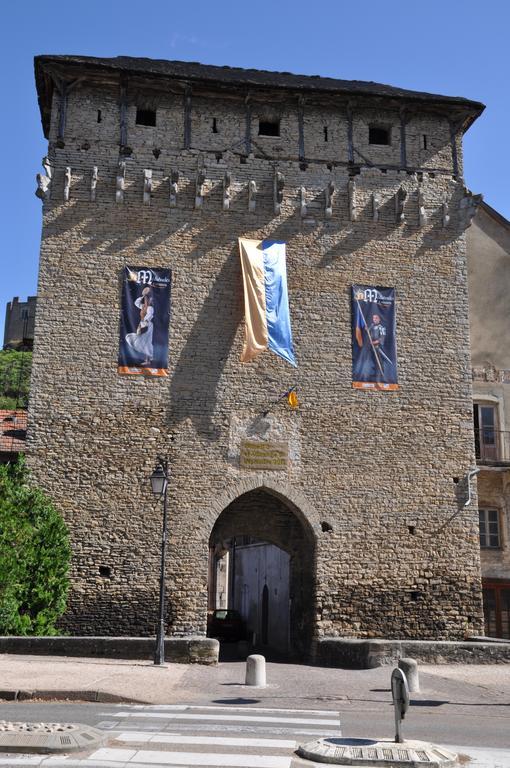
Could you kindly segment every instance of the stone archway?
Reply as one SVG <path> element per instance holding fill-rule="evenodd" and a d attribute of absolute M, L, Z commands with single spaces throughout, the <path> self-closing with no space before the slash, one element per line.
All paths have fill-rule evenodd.
<path fill-rule="evenodd" d="M 255 638 L 257 647 L 266 644 L 269 648 L 292 657 L 306 658 L 310 656 L 315 614 L 315 537 L 313 529 L 302 512 L 293 503 L 266 487 L 259 487 L 242 494 L 227 504 L 218 517 L 211 531 L 210 544 L 209 609 L 233 608 L 241 612 Z"/>

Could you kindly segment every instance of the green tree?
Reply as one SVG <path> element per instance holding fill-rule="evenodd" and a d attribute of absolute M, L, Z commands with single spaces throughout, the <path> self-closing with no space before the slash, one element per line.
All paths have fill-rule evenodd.
<path fill-rule="evenodd" d="M 68 573 L 71 552 L 66 525 L 47 496 L 30 482 L 24 459 L 20 458 L 16 464 L 0 465 L 0 635 L 57 635 L 55 624 L 65 609 L 69 583 Z"/>
<path fill-rule="evenodd" d="M 28 351 L 21 351 L 10 349 L 0 350 L 0 408 L 9 409 L 19 408 L 26 409 L 28 404 L 28 398 L 30 382 L 30 375 L 32 359 L 32 352 Z"/>

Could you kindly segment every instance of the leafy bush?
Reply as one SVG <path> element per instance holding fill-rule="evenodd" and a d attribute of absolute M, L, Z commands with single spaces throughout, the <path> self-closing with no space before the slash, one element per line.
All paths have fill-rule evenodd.
<path fill-rule="evenodd" d="M 24 459 L 20 458 L 16 465 L 0 465 L 0 635 L 57 635 L 55 623 L 65 609 L 69 584 L 68 573 L 71 553 L 66 525 L 46 495 L 30 483 Z"/>
<path fill-rule="evenodd" d="M 20 351 L 7 349 L 5 350 L 0 350 L 0 408 L 6 409 L 27 408 L 29 390 L 32 355 L 31 351 Z"/>

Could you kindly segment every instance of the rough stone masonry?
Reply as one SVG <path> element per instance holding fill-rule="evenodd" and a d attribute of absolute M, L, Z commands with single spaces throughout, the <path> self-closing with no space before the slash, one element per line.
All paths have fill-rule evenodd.
<path fill-rule="evenodd" d="M 465 190 L 462 177 L 462 135 L 484 108 L 477 102 L 361 82 L 122 57 L 110 59 L 47 55 L 35 59 L 36 83 L 48 152 L 36 191 L 44 205 L 30 412 L 29 462 L 36 478 L 60 508 L 73 536 L 72 589 L 62 628 L 78 634 L 150 635 L 156 626 L 162 509 L 150 490 L 149 478 L 159 454 L 169 459 L 168 633 L 173 636 L 206 635 L 210 548 L 218 544 L 211 532 L 253 537 L 279 545 L 291 554 L 291 641 L 300 654 L 313 658 L 316 641 L 325 637 L 460 639 L 483 632 L 476 494 L 466 508 L 466 475 L 475 465 L 473 434 L 464 231 L 475 211 L 476 199 Z M 298 370 L 268 351 L 248 365 L 239 362 L 244 330 L 238 237 L 286 240 L 290 310 Z M 122 377 L 117 374 L 121 275 L 125 264 L 173 269 L 168 378 Z M 355 283 L 395 287 L 400 391 L 362 391 L 351 387 L 350 287 Z M 288 467 L 261 471 L 240 467 L 240 444 L 244 438 L 288 444 Z M 295 385 L 301 405 L 293 411 L 282 401 L 267 412 L 272 401 Z"/>

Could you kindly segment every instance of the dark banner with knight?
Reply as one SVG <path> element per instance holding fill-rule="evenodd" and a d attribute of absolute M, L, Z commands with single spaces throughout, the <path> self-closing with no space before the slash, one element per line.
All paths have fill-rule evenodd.
<path fill-rule="evenodd" d="M 353 285 L 351 289 L 352 323 L 352 387 L 359 389 L 399 390 L 397 366 L 396 337 L 395 289 L 362 285 Z"/>

